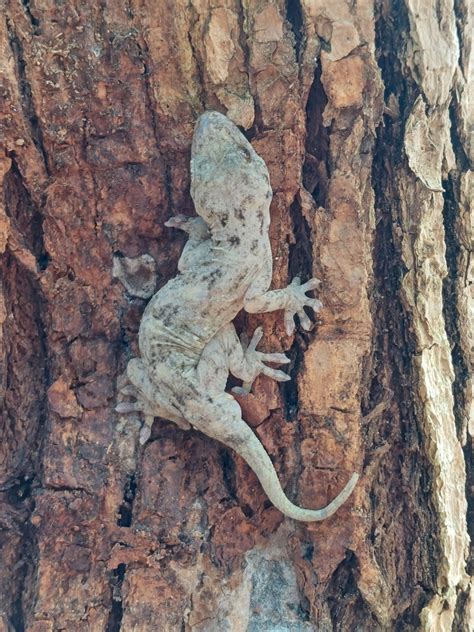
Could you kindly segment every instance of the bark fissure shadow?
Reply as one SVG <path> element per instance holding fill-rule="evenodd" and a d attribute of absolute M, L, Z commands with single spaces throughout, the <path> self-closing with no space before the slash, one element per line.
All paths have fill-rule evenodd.
<path fill-rule="evenodd" d="M 251 70 L 251 49 L 248 41 L 249 37 L 246 25 L 249 18 L 244 2 L 239 2 L 236 13 L 239 25 L 239 43 L 242 49 L 244 60 L 245 71 L 248 78 L 248 87 L 254 103 L 254 124 L 249 132 L 247 138 L 250 139 L 258 136 L 259 132 L 263 132 L 265 129 L 260 101 L 257 90 L 253 84 L 253 73 Z"/>
<path fill-rule="evenodd" d="M 287 354 L 290 359 L 288 370 L 291 380 L 282 383 L 281 387 L 283 395 L 285 417 L 287 421 L 293 423 L 295 428 L 295 438 L 294 442 L 295 456 L 295 467 L 288 487 L 293 497 L 297 496 L 299 479 L 303 470 L 303 462 L 300 447 L 304 437 L 302 433 L 302 426 L 298 417 L 299 409 L 298 376 L 304 361 L 304 355 L 309 343 L 315 332 L 305 332 L 300 326 L 297 318 L 297 327 L 292 346 Z M 313 277 L 313 258 L 311 229 L 302 211 L 299 200 L 296 196 L 289 209 L 291 218 L 294 238 L 293 243 L 289 243 L 288 264 L 289 280 L 297 276 L 304 282 Z M 313 312 L 305 308 L 306 314 L 313 323 L 315 319 Z"/>
<path fill-rule="evenodd" d="M 459 314 L 457 308 L 457 293 L 456 281 L 460 272 L 458 262 L 461 250 L 458 237 L 456 233 L 456 213 L 459 208 L 453 178 L 449 178 L 443 182 L 444 194 L 444 203 L 443 214 L 445 237 L 446 259 L 448 274 L 443 280 L 443 309 L 446 331 L 451 348 L 451 354 L 455 378 L 452 386 L 454 402 L 454 413 L 459 440 L 464 433 L 466 422 L 465 418 L 466 400 L 465 396 L 469 374 L 468 366 L 460 342 Z"/>
<path fill-rule="evenodd" d="M 8 592 L 9 602 L 0 596 L 2 610 L 8 616 L 13 632 L 25 632 L 27 628 L 28 615 L 31 611 L 36 598 L 36 584 L 35 580 L 36 568 L 36 562 L 39 554 L 35 529 L 29 519 L 35 507 L 33 488 L 37 486 L 34 476 L 25 475 L 18 477 L 0 489 L 0 516 L 1 547 L 4 554 L 8 552 L 8 532 L 19 535 L 21 545 L 16 548 L 19 554 L 13 566 L 5 562 L 2 568 L 2 583 L 8 579 L 9 583 Z"/>
<path fill-rule="evenodd" d="M 320 62 L 318 62 L 315 69 L 314 78 L 310 89 L 306 106 L 306 136 L 305 147 L 306 153 L 303 168 L 303 183 L 305 188 L 312 196 L 317 206 L 325 208 L 330 176 L 329 149 L 330 127 L 324 126 L 323 121 L 323 113 L 327 103 L 327 98 L 321 80 L 322 71 Z"/>
<path fill-rule="evenodd" d="M 118 513 L 117 525 L 121 527 L 131 527 L 133 518 L 133 507 L 137 491 L 137 483 L 135 474 L 132 474 L 127 477 L 122 503 L 119 508 Z"/>
<path fill-rule="evenodd" d="M 45 271 L 51 258 L 45 247 L 43 226 L 44 218 L 40 209 L 34 202 L 26 186 L 14 156 L 11 156 L 11 167 L 4 179 L 5 205 L 6 214 L 11 221 L 14 228 L 23 241 L 24 247 L 32 253 L 36 260 L 39 272 Z"/>
<path fill-rule="evenodd" d="M 288 269 L 290 280 L 297 276 L 304 282 L 313 277 L 313 258 L 311 229 L 303 213 L 298 199 L 296 197 L 288 210 L 292 220 L 294 240 L 289 244 Z M 298 413 L 298 391 L 297 378 L 309 342 L 315 331 L 307 333 L 298 328 L 291 349 L 286 353 L 291 360 L 288 370 L 291 380 L 281 385 L 284 398 L 286 421 L 293 421 Z M 306 313 L 310 320 L 314 323 L 314 316 L 313 312 L 305 308 Z"/>
<path fill-rule="evenodd" d="M 5 377 L 2 384 L 4 395 L 2 403 L 4 417 L 2 427 L 3 436 L 15 436 L 15 443 L 4 442 L 4 449 L 0 448 L 0 461 L 2 468 L 0 483 L 4 492 L 0 514 L 22 517 L 17 530 L 21 544 L 17 549 L 16 563 L 10 574 L 11 586 L 7 600 L 2 606 L 9 616 L 16 631 L 26 630 L 29 614 L 35 606 L 37 585 L 35 580 L 39 556 L 35 527 L 29 522 L 35 506 L 33 490 L 41 487 L 41 458 L 47 415 L 47 389 L 50 382 L 48 345 L 45 324 L 45 302 L 36 272 L 30 269 L 15 251 L 15 247 L 29 252 L 37 261 L 39 271 L 49 259 L 44 247 L 41 214 L 31 197 L 14 159 L 11 168 L 4 181 L 5 208 L 11 224 L 14 241 L 0 258 L 0 274 L 4 280 L 3 287 L 7 317 L 3 326 L 3 340 L 5 348 Z"/>
<path fill-rule="evenodd" d="M 313 153 L 317 153 L 322 163 L 326 164 L 329 150 L 327 129 L 322 127 L 322 114 L 327 101 L 320 78 L 321 72 L 318 63 L 306 105 L 306 139 L 305 143 L 306 153 L 302 168 L 302 184 L 313 195 L 320 179 Z M 292 477 L 293 483 L 289 485 L 294 495 L 297 493 L 297 483 L 303 469 L 302 455 L 299 447 L 303 441 L 302 426 L 298 418 L 299 410 L 298 376 L 304 361 L 304 355 L 316 331 L 306 332 L 298 326 L 291 349 L 286 353 L 291 360 L 288 370 L 291 380 L 281 385 L 284 404 L 284 412 L 286 420 L 295 424 L 295 470 Z M 290 205 L 289 212 L 292 221 L 293 239 L 289 244 L 288 261 L 289 280 L 299 276 L 303 282 L 313 277 L 313 236 L 311 227 L 303 212 L 298 194 Z M 295 50 L 297 62 L 300 56 L 304 33 L 304 22 L 301 4 L 297 1 L 286 3 L 286 13 L 295 38 Z M 314 324 L 315 317 L 312 311 L 305 309 L 307 315 Z"/>
<path fill-rule="evenodd" d="M 345 557 L 332 575 L 327 591 L 328 596 L 327 599 L 333 630 L 338 632 L 342 632 L 346 629 L 345 622 L 352 629 L 359 629 L 370 630 L 373 632 L 382 632 L 376 619 L 370 611 L 363 599 L 356 582 L 355 575 L 357 564 L 357 558 L 353 552 L 347 551 Z M 345 599 L 341 599 L 341 595 L 344 595 Z"/>
<path fill-rule="evenodd" d="M 455 281 L 461 277 L 460 265 L 461 247 L 457 231 L 458 227 L 459 191 L 460 187 L 459 172 L 469 170 L 469 161 L 458 133 L 456 110 L 456 105 L 452 102 L 449 110 L 451 127 L 451 141 L 456 160 L 456 170 L 450 174 L 447 180 L 443 182 L 444 194 L 443 216 L 445 235 L 446 259 L 448 274 L 443 281 L 443 312 L 447 334 L 451 347 L 451 354 L 455 378 L 453 383 L 454 413 L 458 435 L 461 445 L 466 437 L 463 449 L 466 471 L 467 528 L 470 539 L 470 545 L 466 570 L 470 575 L 474 574 L 474 447 L 472 435 L 467 431 L 468 415 L 467 391 L 470 374 L 468 360 L 461 345 L 461 330 L 460 315 L 458 309 L 458 288 Z M 460 592 L 455 613 L 455 623 L 466 619 L 464 612 L 467 601 L 466 594 Z M 463 276 L 466 284 L 467 266 Z"/>
<path fill-rule="evenodd" d="M 32 31 L 35 35 L 39 34 L 39 30 L 40 20 L 32 15 L 30 4 L 30 0 L 21 0 L 21 4 L 22 4 L 26 15 L 32 26 Z"/>
<path fill-rule="evenodd" d="M 147 42 L 143 39 L 143 44 L 136 42 L 139 54 L 144 70 L 143 77 L 144 93 L 148 112 L 150 113 L 150 120 L 157 152 L 162 160 L 164 175 L 164 181 L 168 211 L 172 216 L 174 207 L 173 202 L 173 190 L 170 163 L 161 147 L 161 141 L 158 121 L 157 106 L 156 98 L 153 92 L 153 87 L 151 81 L 152 73 L 150 69 L 150 55 Z"/>
<path fill-rule="evenodd" d="M 6 24 L 10 46 L 15 62 L 18 80 L 18 84 L 21 95 L 21 102 L 23 113 L 30 126 L 31 136 L 34 144 L 42 158 L 44 163 L 46 174 L 51 176 L 50 161 L 44 143 L 42 130 L 40 124 L 36 111 L 31 86 L 28 80 L 26 69 L 26 63 L 22 44 L 20 39 L 16 33 L 10 20 L 7 17 Z"/>
<path fill-rule="evenodd" d="M 224 483 L 228 493 L 229 499 L 236 501 L 237 499 L 236 470 L 235 463 L 231 452 L 226 449 L 222 449 L 219 453 Z"/>
<path fill-rule="evenodd" d="M 2 259 L 0 269 L 5 280 L 5 300 L 7 312 L 13 317 L 4 323 L 4 337 L 7 354 L 4 410 L 5 418 L 10 420 L 11 426 L 16 433 L 19 444 L 25 442 L 29 449 L 18 448 L 17 463 L 10 472 L 8 479 L 27 474 L 33 476 L 37 472 L 39 465 L 39 445 L 41 441 L 41 430 L 44 426 L 47 408 L 46 393 L 49 382 L 47 340 L 42 311 L 43 305 L 39 289 L 30 272 L 26 269 L 7 251 Z M 13 365 L 16 358 L 13 353 L 24 347 L 22 341 L 25 337 L 31 342 L 28 357 L 22 356 L 23 361 L 21 365 L 17 362 Z M 36 443 L 38 449 L 32 449 Z M 15 405 L 19 400 L 20 406 Z"/>
<path fill-rule="evenodd" d="M 32 611 L 36 598 L 36 584 L 35 579 L 39 555 L 35 530 L 29 520 L 34 510 L 33 489 L 40 486 L 41 455 L 46 419 L 46 391 L 49 380 L 47 362 L 46 337 L 41 312 L 42 308 L 37 289 L 29 271 L 25 269 L 7 252 L 2 258 L 1 267 L 3 274 L 7 312 L 13 315 L 13 321 L 7 320 L 4 326 L 4 339 L 7 350 L 6 387 L 5 399 L 3 403 L 4 423 L 16 437 L 16 450 L 10 450 L 7 458 L 1 458 L 4 469 L 2 486 L 6 493 L 1 502 L 0 513 L 21 513 L 22 520 L 19 526 L 21 545 L 17 548 L 18 556 L 12 576 L 8 602 L 3 604 L 3 608 L 9 613 L 16 632 L 22 632 L 26 629 L 27 613 Z M 30 341 L 32 356 L 25 359 L 23 364 L 16 363 L 11 351 L 21 345 L 25 337 Z M 17 401 L 21 402 L 20 407 L 16 406 Z M 31 327 L 36 335 L 31 332 Z"/>
<path fill-rule="evenodd" d="M 36 599 L 36 591 L 37 561 L 39 557 L 39 549 L 34 527 L 29 520 L 24 523 L 22 530 L 22 537 L 21 558 L 17 563 L 18 573 L 18 577 L 12 605 L 12 622 L 15 632 L 26 632 L 29 628 L 28 623 L 29 619 L 29 615 L 33 610 Z M 29 510 L 30 516 L 34 506 L 34 502 Z"/>
<path fill-rule="evenodd" d="M 286 17 L 294 36 L 294 44 L 296 60 L 298 62 L 300 58 L 301 47 L 304 35 L 304 22 L 301 4 L 300 0 L 286 0 L 285 7 Z"/>
<path fill-rule="evenodd" d="M 123 613 L 122 588 L 127 568 L 126 564 L 120 563 L 116 568 L 112 570 L 110 582 L 112 598 L 112 604 L 106 628 L 106 632 L 120 632 L 122 625 Z"/>
<path fill-rule="evenodd" d="M 190 3 L 188 8 L 191 13 L 191 18 L 192 22 L 187 33 L 187 37 L 192 56 L 195 66 L 198 81 L 196 83 L 193 87 L 197 89 L 197 97 L 200 104 L 193 103 L 193 107 L 196 115 L 206 109 L 205 104 L 206 99 L 205 90 L 206 81 L 205 80 L 205 63 L 198 45 L 197 47 L 193 37 L 196 26 L 199 21 L 199 15 L 195 7 Z M 199 105 L 199 112 L 195 106 Z M 189 90 L 187 94 L 191 94 Z"/>
<path fill-rule="evenodd" d="M 385 101 L 391 96 L 396 99 L 400 110 L 400 118 L 387 115 L 377 130 L 372 167 L 372 180 L 375 199 L 374 286 L 371 297 L 374 326 L 374 344 L 371 375 L 362 408 L 363 415 L 367 415 L 384 401 L 388 393 L 393 393 L 386 410 L 361 428 L 368 453 L 382 449 L 389 443 L 377 468 L 378 473 L 371 491 L 372 505 L 372 530 L 384 536 L 372 539 L 371 546 L 375 560 L 389 586 L 396 580 L 390 573 L 387 549 L 397 556 L 398 567 L 404 578 L 392 595 L 393 617 L 391 624 L 394 630 L 417 630 L 420 624 L 419 613 L 436 590 L 436 569 L 439 556 L 434 540 L 424 537 L 423 533 L 436 533 L 438 528 L 435 512 L 429 492 L 431 466 L 423 451 L 423 436 L 413 385 L 416 381 L 416 371 L 412 360 L 417 349 L 411 314 L 405 310 L 402 298 L 402 282 L 407 270 L 402 258 L 401 247 L 396 231 L 401 228 L 396 172 L 399 167 L 404 168 L 403 146 L 404 120 L 418 90 L 403 73 L 398 56 L 403 49 L 408 26 L 407 9 L 397 6 L 395 19 L 391 2 L 384 2 L 378 9 L 376 17 L 376 48 L 379 53 L 378 61 L 385 89 Z M 353 620 L 366 627 L 372 617 L 375 631 L 381 628 L 376 614 L 361 593 L 352 606 Z M 395 541 L 383 530 L 392 509 L 390 520 L 398 525 L 398 537 Z M 404 493 L 400 493 L 399 481 L 403 481 Z M 334 620 L 342 621 L 340 612 Z"/>

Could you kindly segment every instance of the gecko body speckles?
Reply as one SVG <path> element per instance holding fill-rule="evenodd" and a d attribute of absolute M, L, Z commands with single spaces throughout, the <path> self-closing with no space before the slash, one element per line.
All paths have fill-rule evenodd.
<path fill-rule="evenodd" d="M 205 112 L 198 120 L 192 141 L 191 192 L 198 218 L 175 216 L 166 225 L 184 230 L 190 234 L 178 265 L 179 273 L 154 295 L 145 309 L 139 329 L 139 345 L 141 357 L 132 359 L 127 366 L 128 377 L 133 386 L 126 387 L 125 393 L 136 397 L 136 403 L 121 403 L 117 407 L 118 412 L 141 411 L 146 415 L 139 441 L 146 443 L 155 415 L 169 419 L 183 428 L 193 427 L 235 450 L 252 468 L 272 503 L 286 515 L 301 521 L 320 521 L 336 511 L 352 492 L 359 476 L 354 474 L 340 494 L 327 507 L 317 510 L 300 508 L 289 501 L 282 489 L 270 458 L 256 436 L 243 420 L 238 402 L 225 390 L 229 372 L 243 381 L 248 389 L 258 374 L 263 373 L 281 382 L 290 378 L 282 371 L 270 367 L 265 363 L 284 364 L 289 361 L 282 353 L 263 353 L 256 350 L 262 332 L 257 329 L 250 344 L 244 349 L 237 336 L 232 321 L 242 308 L 251 313 L 260 313 L 283 309 L 287 333 L 294 331 L 294 315 L 298 314 L 302 328 L 310 329 L 311 324 L 303 308 L 319 309 L 322 303 L 306 295 L 320 283 L 315 278 L 303 284 L 296 278 L 287 288 L 269 291 L 272 275 L 272 257 L 268 234 L 272 193 L 266 165 L 234 124 L 225 116 L 216 112 Z"/>

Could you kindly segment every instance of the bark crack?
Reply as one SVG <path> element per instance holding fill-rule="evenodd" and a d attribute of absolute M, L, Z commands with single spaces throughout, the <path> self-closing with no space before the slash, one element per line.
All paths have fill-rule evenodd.
<path fill-rule="evenodd" d="M 26 69 L 26 63 L 22 44 L 9 19 L 7 18 L 6 23 L 10 46 L 15 62 L 17 74 L 18 84 L 21 96 L 21 103 L 24 116 L 29 125 L 33 142 L 43 160 L 47 176 L 51 176 L 50 164 L 43 139 L 43 135 L 35 107 L 31 86 L 28 80 Z"/>
<path fill-rule="evenodd" d="M 21 543 L 17 549 L 20 553 L 11 572 L 11 568 L 8 563 L 5 563 L 3 581 L 9 576 L 11 604 L 2 603 L 2 609 L 8 614 L 12 629 L 16 632 L 25 632 L 26 626 L 27 614 L 35 600 L 36 585 L 35 580 L 36 562 L 38 555 L 35 531 L 30 521 L 30 517 L 34 509 L 35 504 L 32 495 L 32 488 L 34 484 L 34 477 L 26 475 L 18 478 L 2 489 L 7 489 L 0 522 L 0 529 L 8 540 L 8 533 L 17 533 Z"/>
<path fill-rule="evenodd" d="M 123 611 L 122 588 L 127 568 L 126 564 L 120 563 L 116 568 L 112 570 L 110 582 L 112 601 L 112 605 L 107 623 L 106 632 L 120 632 L 122 625 Z"/>
<path fill-rule="evenodd" d="M 229 450 L 225 449 L 220 451 L 220 458 L 222 470 L 223 479 L 224 483 L 229 495 L 230 499 L 235 501 L 237 498 L 236 473 L 235 463 Z"/>
<path fill-rule="evenodd" d="M 369 518 L 373 535 L 370 547 L 375 563 L 389 582 L 394 581 L 387 566 L 386 548 L 396 546 L 397 567 L 403 569 L 405 586 L 425 585 L 426 589 L 413 591 L 408 597 L 404 594 L 393 595 L 392 604 L 404 603 L 403 611 L 395 609 L 387 615 L 394 629 L 404 625 L 419 626 L 419 613 L 436 589 L 436 575 L 440 551 L 436 549 L 436 540 L 419 542 L 419 532 L 436 533 L 439 529 L 432 499 L 427 489 L 431 467 L 421 448 L 423 441 L 416 398 L 413 394 L 413 384 L 416 380 L 413 362 L 416 347 L 411 314 L 405 308 L 401 296 L 403 279 L 407 271 L 401 254 L 400 235 L 403 228 L 400 215 L 397 169 L 403 159 L 403 123 L 408 105 L 417 89 L 401 71 L 399 52 L 403 49 L 407 17 L 403 9 L 388 2 L 379 7 L 376 17 L 376 48 L 387 101 L 389 97 L 400 105 L 401 118 L 391 118 L 387 112 L 377 130 L 372 171 L 375 210 L 374 269 L 374 286 L 372 292 L 373 319 L 375 332 L 372 362 L 372 377 L 362 407 L 362 414 L 371 420 L 362 426 L 367 451 L 377 458 L 375 463 L 377 484 L 370 492 L 372 508 Z M 369 609 L 358 616 L 365 626 L 378 614 L 361 593 L 361 609 Z M 388 524 L 396 525 L 398 540 L 405 542 L 399 550 L 389 533 Z M 388 507 L 399 506 L 399 514 L 387 516 Z M 385 412 L 374 417 L 370 411 Z M 401 493 L 400 480 L 406 490 Z"/>
<path fill-rule="evenodd" d="M 30 0 L 20 0 L 24 8 L 25 13 L 31 23 L 32 29 L 33 34 L 37 35 L 39 32 L 39 28 L 40 23 L 39 19 L 32 14 L 30 4 Z"/>
<path fill-rule="evenodd" d="M 459 277 L 459 258 L 461 249 L 456 231 L 456 213 L 459 206 L 455 190 L 455 186 L 452 175 L 443 182 L 444 194 L 444 206 L 443 213 L 445 237 L 446 259 L 448 274 L 443 280 L 443 312 L 447 336 L 450 343 L 452 361 L 455 377 L 452 385 L 454 404 L 454 413 L 459 441 L 465 436 L 467 419 L 465 414 L 466 408 L 466 400 L 465 396 L 469 374 L 468 366 L 460 342 L 460 334 L 459 315 L 457 307 L 458 290 L 456 282 Z"/>
<path fill-rule="evenodd" d="M 188 31 L 187 35 L 189 46 L 191 50 L 192 56 L 195 62 L 196 71 L 198 79 L 197 90 L 199 101 L 199 105 L 203 111 L 205 108 L 205 101 L 203 93 L 204 92 L 205 80 L 204 70 L 202 57 L 198 48 L 194 44 L 193 37 L 193 33 L 199 20 L 196 16 L 198 15 L 194 6 L 190 4 L 190 7 L 193 13 L 193 21 Z"/>
<path fill-rule="evenodd" d="M 289 278 L 300 277 L 303 282 L 313 277 L 313 262 L 312 253 L 311 230 L 296 196 L 289 210 L 293 227 L 293 243 L 289 244 L 288 267 Z M 288 353 L 291 360 L 289 371 L 292 379 L 282 385 L 284 395 L 286 419 L 292 421 L 298 412 L 298 393 L 297 376 L 304 358 L 304 353 L 312 334 L 307 334 L 303 331 L 298 330 L 291 348 Z M 307 316 L 314 322 L 314 312 L 305 309 Z"/>
<path fill-rule="evenodd" d="M 314 78 L 311 85 L 306 106 L 306 129 L 307 133 L 305 145 L 306 153 L 303 169 L 303 184 L 305 188 L 312 196 L 316 204 L 321 207 L 325 208 L 330 176 L 329 155 L 329 146 L 330 128 L 323 125 L 323 115 L 327 102 L 327 98 L 321 80 L 322 69 L 319 62 L 315 69 Z"/>
<path fill-rule="evenodd" d="M 25 630 L 27 617 L 36 599 L 36 584 L 35 579 L 38 557 L 36 533 L 30 521 L 34 506 L 32 489 L 40 486 L 39 478 L 44 429 L 47 413 L 47 390 L 49 383 L 49 370 L 47 336 L 44 321 L 44 301 L 35 268 L 28 264 L 28 257 L 35 258 L 39 269 L 44 269 L 48 259 L 43 242 L 41 214 L 33 202 L 24 184 L 16 162 L 12 159 L 12 166 L 4 181 L 5 206 L 15 238 L 1 258 L 1 275 L 5 280 L 3 286 L 7 318 L 3 326 L 3 336 L 6 359 L 6 373 L 3 407 L 5 417 L 2 434 L 4 438 L 15 437 L 6 450 L 0 450 L 2 488 L 5 492 L 2 515 L 22 515 L 18 530 L 20 542 L 14 568 L 5 567 L 5 576 L 12 583 L 7 603 L 3 606 L 18 632 Z"/>
<path fill-rule="evenodd" d="M 300 57 L 301 47 L 304 35 L 304 23 L 302 9 L 300 0 L 286 0 L 285 7 L 287 20 L 291 27 L 294 37 L 294 44 L 296 60 L 299 63 Z"/>
<path fill-rule="evenodd" d="M 123 527 L 131 527 L 133 516 L 133 507 L 137 489 L 136 474 L 132 474 L 127 477 L 122 503 L 119 508 L 118 513 L 117 525 Z"/>
<path fill-rule="evenodd" d="M 25 249 L 35 257 L 38 269 L 41 273 L 47 268 L 50 258 L 44 244 L 43 215 L 38 207 L 33 201 L 24 182 L 14 156 L 11 156 L 12 164 L 9 172 L 4 179 L 5 199 L 5 212 L 12 222 L 12 226 L 16 229 L 16 233 L 23 242 Z M 15 249 L 10 248 L 11 253 L 22 263 L 20 258 L 16 256 Z"/>
<path fill-rule="evenodd" d="M 460 206 L 459 193 L 460 186 L 459 173 L 469 171 L 470 165 L 458 132 L 455 104 L 451 103 L 449 111 L 451 126 L 451 141 L 456 160 L 456 168 L 443 183 L 444 195 L 443 217 L 445 236 L 446 258 L 448 273 L 443 282 L 443 312 L 447 336 L 451 346 L 451 354 L 454 373 L 454 380 L 452 386 L 454 405 L 454 413 L 458 436 L 463 448 L 466 472 L 467 528 L 470 539 L 470 546 L 465 570 L 472 576 L 474 572 L 474 439 L 467 430 L 468 416 L 468 406 L 467 397 L 469 377 L 469 362 L 461 343 L 461 326 L 459 308 L 459 286 L 456 280 L 463 279 L 463 286 L 466 287 L 470 261 L 470 252 L 466 253 L 465 260 L 462 262 L 462 249 L 459 237 L 459 222 L 458 211 Z M 467 601 L 467 592 L 460 592 L 457 600 L 454 625 L 458 627 L 456 622 L 467 618 L 464 613 Z M 458 22 L 460 18 L 456 13 L 456 22 L 458 29 L 458 37 L 460 37 Z M 465 267 L 464 274 L 460 263 Z M 460 47 L 463 39 L 459 39 Z"/>
<path fill-rule="evenodd" d="M 41 430 L 45 424 L 47 406 L 46 393 L 49 383 L 47 339 L 42 312 L 42 302 L 40 291 L 31 273 L 14 259 L 8 251 L 2 261 L 3 276 L 7 281 L 5 285 L 5 299 L 7 311 L 14 317 L 4 328 L 4 336 L 7 353 L 7 389 L 4 408 L 6 416 L 12 422 L 12 432 L 18 433 L 18 439 L 31 447 L 41 443 Z M 39 466 L 38 449 L 18 452 L 16 464 L 11 464 L 10 477 L 16 477 L 21 472 L 36 472 Z M 24 337 L 28 337 L 31 344 L 31 348 L 21 364 L 14 365 L 14 361 L 17 356 L 17 349 Z M 30 390 L 34 384 L 37 392 L 32 396 L 26 390 L 28 383 Z M 34 364 L 28 362 L 34 357 Z M 19 400 L 21 405 L 15 405 Z"/>
<path fill-rule="evenodd" d="M 160 146 L 160 136 L 159 132 L 156 107 L 157 103 L 153 91 L 150 79 L 151 74 L 147 60 L 149 53 L 147 42 L 143 40 L 143 48 L 137 40 L 137 45 L 144 69 L 143 75 L 144 79 L 145 96 L 147 105 L 147 109 L 150 113 L 153 133 L 157 150 L 162 160 L 164 169 L 164 181 L 167 200 L 167 206 L 172 215 L 173 205 L 172 186 L 169 163 L 165 160 L 164 153 Z"/>
<path fill-rule="evenodd" d="M 253 127 L 248 131 L 246 136 L 249 140 L 255 136 L 259 130 L 263 130 L 264 128 L 262 113 L 258 93 L 255 89 L 252 83 L 251 62 L 250 63 L 251 53 L 248 38 L 248 30 L 246 27 L 248 17 L 244 3 L 240 0 L 237 9 L 237 16 L 239 23 L 239 42 L 241 46 L 244 57 L 244 62 L 248 79 L 248 88 L 253 100 L 255 114 Z"/>

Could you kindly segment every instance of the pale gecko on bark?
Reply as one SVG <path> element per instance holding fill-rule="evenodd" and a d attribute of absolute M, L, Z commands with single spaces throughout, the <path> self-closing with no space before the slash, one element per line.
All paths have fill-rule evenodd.
<path fill-rule="evenodd" d="M 242 418 L 240 406 L 233 396 L 225 391 L 229 372 L 242 381 L 248 390 L 260 372 L 280 382 L 291 379 L 285 372 L 269 367 L 265 363 L 286 364 L 290 360 L 282 353 L 263 353 L 255 350 L 262 335 L 261 327 L 256 330 L 249 345 L 244 349 L 231 322 L 242 308 L 249 313 L 262 313 L 283 309 L 287 334 L 294 332 L 294 315 L 298 315 L 302 328 L 309 330 L 312 325 L 303 308 L 308 307 L 316 311 L 322 306 L 319 300 L 305 295 L 318 286 L 319 281 L 314 278 L 303 284 L 296 277 L 287 288 L 269 291 L 272 278 L 272 256 L 269 238 L 271 188 L 267 166 L 233 122 L 219 112 L 206 112 L 199 117 L 193 137 L 191 159 L 191 194 L 198 218 L 175 216 L 166 225 L 186 230 L 190 236 L 178 263 L 179 273 L 154 295 L 144 311 L 139 330 L 140 357 L 129 360 L 126 373 L 131 383 L 121 391 L 137 400 L 118 404 L 117 412 L 142 411 L 146 419 L 139 436 L 143 445 L 149 438 L 154 416 L 170 419 L 183 429 L 195 428 L 235 450 L 252 468 L 271 502 L 285 515 L 300 521 L 319 521 L 331 516 L 350 495 L 358 479 L 355 472 L 340 494 L 324 508 L 313 510 L 295 506 L 285 495 L 271 460 L 258 438 Z"/>

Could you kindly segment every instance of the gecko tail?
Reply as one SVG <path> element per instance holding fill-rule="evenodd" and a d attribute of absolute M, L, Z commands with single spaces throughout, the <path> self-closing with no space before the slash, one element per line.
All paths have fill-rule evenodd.
<path fill-rule="evenodd" d="M 272 462 L 261 442 L 242 418 L 240 408 L 232 397 L 232 401 L 225 399 L 226 420 L 218 422 L 203 417 L 201 409 L 198 414 L 196 402 L 189 406 L 187 412 L 191 414 L 191 418 L 186 415 L 191 424 L 202 432 L 231 448 L 244 459 L 256 475 L 272 504 L 285 515 L 296 520 L 306 522 L 321 521 L 329 517 L 336 512 L 351 494 L 359 478 L 358 474 L 354 473 L 341 492 L 326 506 L 320 509 L 308 509 L 297 506 L 290 501 L 283 490 Z M 219 406 L 221 414 L 223 406 Z M 220 404 L 225 403 L 221 400 Z"/>
<path fill-rule="evenodd" d="M 245 422 L 241 420 L 249 432 L 244 431 L 245 435 L 244 443 L 240 440 L 228 442 L 235 445 L 228 445 L 241 455 L 257 476 L 263 488 L 272 504 L 287 516 L 293 519 L 306 522 L 321 521 L 333 515 L 350 496 L 359 478 L 357 473 L 353 474 L 341 492 L 325 507 L 318 509 L 308 509 L 297 506 L 289 500 L 282 488 L 272 462 L 262 444 Z"/>

